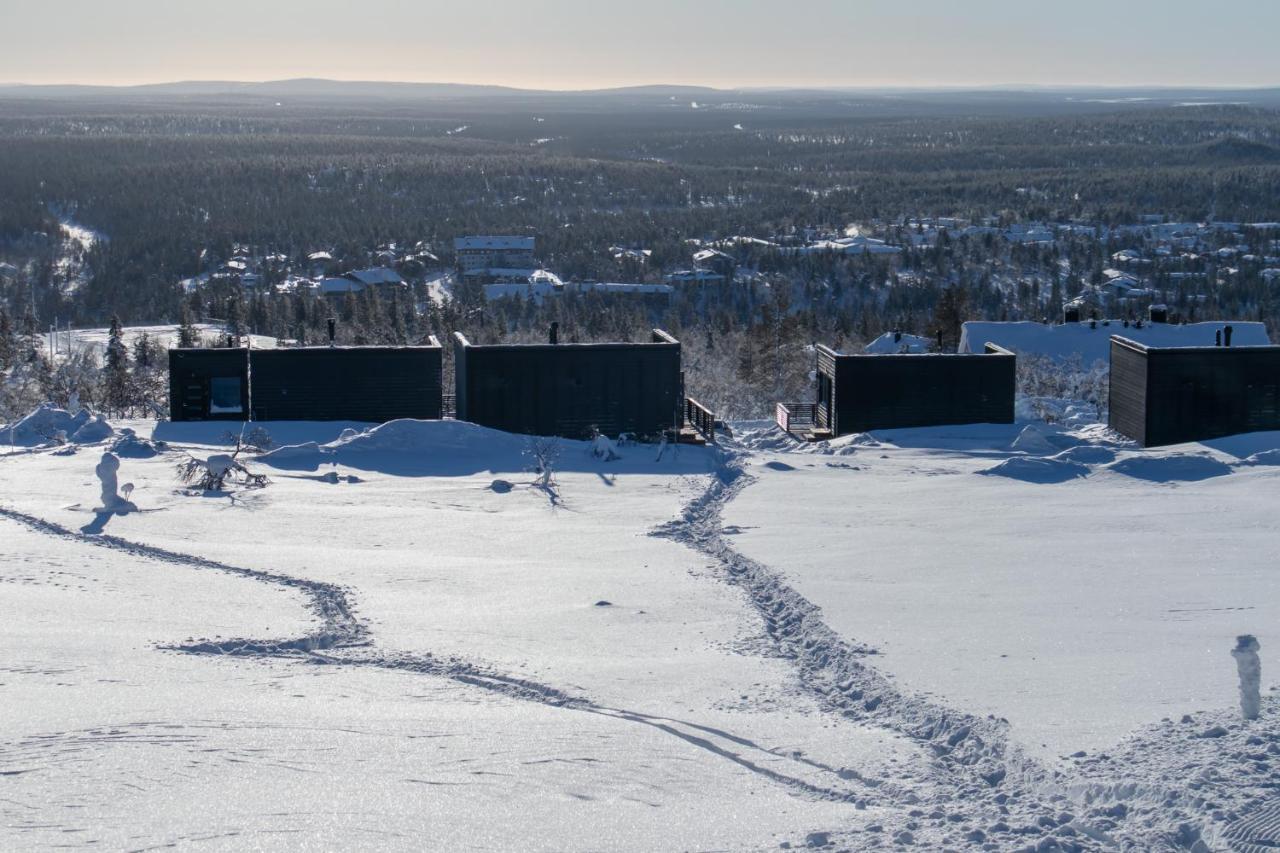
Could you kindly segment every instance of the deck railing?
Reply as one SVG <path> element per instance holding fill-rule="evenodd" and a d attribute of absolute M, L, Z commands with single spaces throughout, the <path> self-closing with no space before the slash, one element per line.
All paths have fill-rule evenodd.
<path fill-rule="evenodd" d="M 691 426 L 710 443 L 715 443 L 715 431 L 716 419 L 715 414 L 692 397 L 685 399 L 685 412 L 684 416 L 685 422 Z"/>
<path fill-rule="evenodd" d="M 812 429 L 816 426 L 817 412 L 817 403 L 778 403 L 776 407 L 776 421 L 781 428 L 789 433 L 799 432 Z"/>

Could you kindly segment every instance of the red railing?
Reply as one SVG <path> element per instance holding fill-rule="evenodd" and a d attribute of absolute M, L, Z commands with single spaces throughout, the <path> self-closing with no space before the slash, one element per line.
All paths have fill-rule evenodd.
<path fill-rule="evenodd" d="M 713 412 L 692 398 L 686 398 L 684 418 L 686 423 L 690 425 L 710 443 L 715 443 L 715 432 L 716 418 Z"/>

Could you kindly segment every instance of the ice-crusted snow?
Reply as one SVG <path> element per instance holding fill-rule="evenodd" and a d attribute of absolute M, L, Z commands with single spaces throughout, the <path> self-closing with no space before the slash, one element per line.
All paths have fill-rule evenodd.
<path fill-rule="evenodd" d="M 176 462 L 226 453 L 228 424 L 116 423 L 96 444 L 116 454 L 136 512 L 96 516 L 98 453 L 41 444 L 0 459 L 0 587 L 6 598 L 0 641 L 0 847 L 213 845 L 219 847 L 600 850 L 922 847 L 926 849 L 1189 849 L 1264 842 L 1280 825 L 1271 812 L 1280 730 L 1274 682 L 1280 583 L 1271 568 L 1280 434 L 1262 434 L 1142 452 L 1099 427 L 987 426 L 883 432 L 802 446 L 763 423 L 733 425 L 737 437 L 718 449 L 586 442 L 559 442 L 550 489 L 535 470 L 532 440 L 458 422 L 397 421 L 387 424 L 264 424 L 277 448 L 237 459 L 272 480 L 268 487 L 194 496 L 175 481 Z M 1263 677 L 1259 720 L 1241 720 L 1232 647 L 1242 634 L 1258 636 Z"/>

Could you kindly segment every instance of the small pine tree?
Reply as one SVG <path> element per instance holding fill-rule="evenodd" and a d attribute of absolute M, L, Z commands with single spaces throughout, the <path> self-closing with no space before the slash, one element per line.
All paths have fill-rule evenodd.
<path fill-rule="evenodd" d="M 38 338 L 36 322 L 34 314 L 29 308 L 22 320 L 22 332 L 20 346 L 20 360 L 26 362 L 34 362 L 41 354 L 41 348 Z"/>
<path fill-rule="evenodd" d="M 7 370 L 14 364 L 18 349 L 18 340 L 9 314 L 4 306 L 0 304 L 0 371 Z"/>
<path fill-rule="evenodd" d="M 189 306 L 183 306 L 181 314 L 180 323 L 177 329 L 177 347 L 182 348 L 193 348 L 199 346 L 200 340 L 199 334 L 195 327 L 192 312 Z"/>
<path fill-rule="evenodd" d="M 129 367 L 129 354 L 123 339 L 122 327 L 118 316 L 113 315 L 110 322 L 109 335 L 104 369 L 105 405 L 108 411 L 123 414 L 131 402 Z"/>

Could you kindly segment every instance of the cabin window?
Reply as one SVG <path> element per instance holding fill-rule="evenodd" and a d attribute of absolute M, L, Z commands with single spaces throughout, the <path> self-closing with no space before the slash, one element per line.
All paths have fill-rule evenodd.
<path fill-rule="evenodd" d="M 215 377 L 210 380 L 210 414 L 243 414 L 244 410 L 242 399 L 242 377 L 235 377 Z"/>
<path fill-rule="evenodd" d="M 817 401 L 820 406 L 829 406 L 831 401 L 831 378 L 824 374 L 819 374 L 818 381 L 818 399 Z"/>

